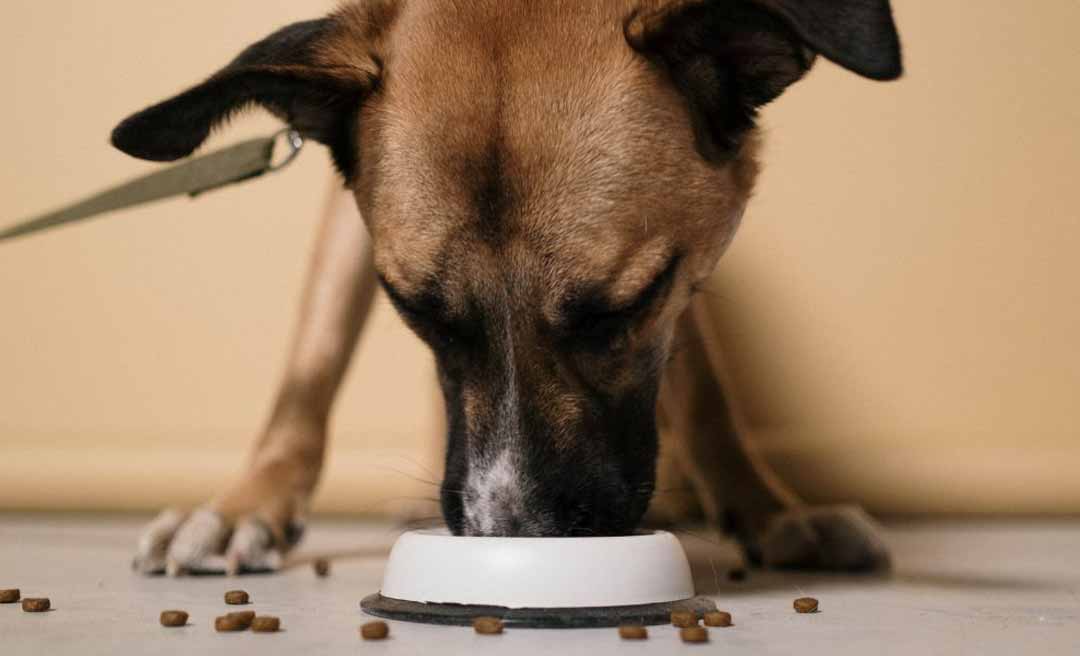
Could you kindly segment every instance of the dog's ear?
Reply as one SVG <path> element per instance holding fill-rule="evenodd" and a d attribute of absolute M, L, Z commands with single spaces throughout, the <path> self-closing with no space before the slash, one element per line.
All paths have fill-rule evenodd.
<path fill-rule="evenodd" d="M 758 108 L 774 99 L 809 70 L 817 53 L 853 72 L 875 80 L 893 80 L 902 74 L 900 46 L 889 0 L 671 0 L 658 9 L 638 12 L 626 25 L 626 37 L 633 48 L 666 66 L 676 84 L 689 100 L 699 129 L 699 144 L 708 156 L 728 156 L 738 147 L 746 131 L 752 127 Z"/>
<path fill-rule="evenodd" d="M 188 156 L 204 142 L 214 127 L 249 105 L 260 105 L 282 118 L 303 135 L 330 147 L 336 164 L 346 177 L 351 177 L 355 156 L 352 140 L 353 124 L 363 98 L 374 88 L 379 74 L 378 60 L 366 51 L 363 25 L 349 19 L 345 10 L 327 18 L 293 24 L 249 47 L 227 66 L 202 83 L 170 99 L 137 113 L 123 121 L 112 133 L 112 145 L 133 156 L 154 161 L 171 161 Z"/>

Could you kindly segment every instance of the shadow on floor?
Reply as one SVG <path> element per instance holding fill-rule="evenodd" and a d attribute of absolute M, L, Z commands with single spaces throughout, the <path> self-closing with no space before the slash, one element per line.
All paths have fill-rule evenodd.
<path fill-rule="evenodd" d="M 804 588 L 847 586 L 871 587 L 889 585 L 919 586 L 943 590 L 969 591 L 973 590 L 994 591 L 1024 590 L 1029 591 L 1061 590 L 1069 587 L 1048 581 L 1012 576 L 1006 573 L 987 575 L 941 571 L 913 570 L 900 565 L 892 573 L 876 574 L 855 574 L 788 571 L 770 571 L 748 568 L 735 542 L 717 536 L 708 528 L 682 529 L 668 529 L 679 538 L 687 554 L 698 594 L 727 597 L 777 590 L 797 590 Z"/>

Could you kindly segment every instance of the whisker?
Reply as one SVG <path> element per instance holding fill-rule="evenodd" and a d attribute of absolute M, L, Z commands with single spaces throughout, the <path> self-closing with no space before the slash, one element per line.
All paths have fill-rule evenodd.
<path fill-rule="evenodd" d="M 428 476 L 433 480 L 441 478 L 417 460 L 401 453 L 397 453 L 393 455 L 415 466 Z"/>
<path fill-rule="evenodd" d="M 428 502 L 436 504 L 441 503 L 440 499 L 428 497 L 402 496 L 391 497 L 379 499 L 371 503 L 365 505 L 355 510 L 352 514 L 358 514 L 362 515 L 370 512 L 377 508 L 382 510 L 382 507 L 388 504 L 401 501 L 407 501 Z"/>
<path fill-rule="evenodd" d="M 435 487 L 441 487 L 441 483 L 421 478 L 407 473 L 388 465 L 378 464 L 372 464 L 368 467 L 371 467 L 391 471 L 413 481 Z"/>

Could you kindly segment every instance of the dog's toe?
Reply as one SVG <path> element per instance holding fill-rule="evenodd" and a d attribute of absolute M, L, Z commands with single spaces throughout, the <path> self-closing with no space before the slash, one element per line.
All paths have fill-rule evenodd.
<path fill-rule="evenodd" d="M 169 509 L 162 512 L 149 524 L 145 527 L 138 540 L 133 566 L 136 571 L 145 575 L 161 574 L 165 572 L 167 551 L 175 535 L 187 517 L 186 513 L 173 509 Z"/>
<path fill-rule="evenodd" d="M 889 570 L 891 566 L 889 551 L 880 536 L 881 530 L 875 521 L 860 508 L 852 506 L 796 508 L 782 513 L 771 520 L 760 541 L 761 563 L 768 567 L 788 569 L 810 569 L 855 572 L 881 572 Z"/>
<path fill-rule="evenodd" d="M 254 517 L 248 517 L 238 522 L 227 549 L 225 560 L 227 574 L 234 575 L 244 573 L 271 572 L 280 569 L 282 562 L 281 552 L 274 546 L 276 542 L 272 531 L 266 523 Z"/>
<path fill-rule="evenodd" d="M 230 533 L 229 526 L 223 517 L 215 511 L 204 508 L 193 512 L 175 533 L 166 553 L 166 573 L 171 576 L 208 571 L 224 570 L 223 561 L 218 562 Z"/>

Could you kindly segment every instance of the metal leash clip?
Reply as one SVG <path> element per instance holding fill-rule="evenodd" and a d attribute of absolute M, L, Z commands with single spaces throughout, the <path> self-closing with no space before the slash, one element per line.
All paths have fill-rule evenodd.
<path fill-rule="evenodd" d="M 276 172 L 281 170 L 293 162 L 298 156 L 302 150 L 305 144 L 305 140 L 297 130 L 290 128 L 286 128 L 274 135 L 274 140 L 275 144 L 283 138 L 286 144 L 289 148 L 289 152 L 281 162 L 277 163 L 271 163 L 268 168 L 268 172 Z"/>

